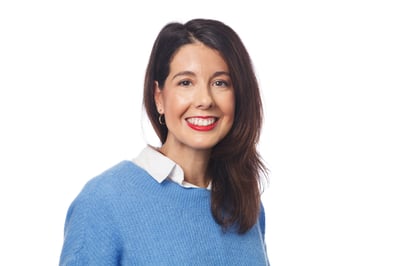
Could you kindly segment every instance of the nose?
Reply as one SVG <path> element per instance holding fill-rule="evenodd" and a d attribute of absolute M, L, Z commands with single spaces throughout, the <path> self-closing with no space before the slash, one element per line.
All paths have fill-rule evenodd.
<path fill-rule="evenodd" d="M 195 96 L 195 104 L 196 108 L 203 109 L 205 110 L 206 109 L 212 108 L 214 105 L 214 100 L 209 87 L 207 86 L 201 86 L 197 88 L 197 92 Z"/>

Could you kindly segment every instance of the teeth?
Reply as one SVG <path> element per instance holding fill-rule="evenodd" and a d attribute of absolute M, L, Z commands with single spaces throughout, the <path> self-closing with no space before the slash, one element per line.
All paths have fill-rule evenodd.
<path fill-rule="evenodd" d="M 199 126 L 207 126 L 212 124 L 215 123 L 216 119 L 217 118 L 209 118 L 205 119 L 199 118 L 189 118 L 188 121 L 189 123 Z"/>

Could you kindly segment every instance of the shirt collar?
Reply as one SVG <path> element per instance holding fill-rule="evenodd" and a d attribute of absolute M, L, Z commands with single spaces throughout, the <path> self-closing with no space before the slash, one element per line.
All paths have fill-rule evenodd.
<path fill-rule="evenodd" d="M 184 180 L 184 173 L 182 168 L 177 164 L 169 158 L 164 155 L 155 148 L 149 145 L 147 145 L 133 161 L 136 164 L 148 172 L 158 183 L 162 183 L 164 180 L 169 179 L 174 182 L 186 188 L 198 188 L 198 187 Z M 211 181 L 210 184 L 207 188 L 209 191 L 211 188 Z"/>
<path fill-rule="evenodd" d="M 156 181 L 160 183 L 167 179 L 170 174 L 174 169 L 176 167 L 176 163 L 156 150 L 156 148 L 148 145 L 140 152 L 140 154 L 132 161 L 141 167 L 149 173 Z"/>

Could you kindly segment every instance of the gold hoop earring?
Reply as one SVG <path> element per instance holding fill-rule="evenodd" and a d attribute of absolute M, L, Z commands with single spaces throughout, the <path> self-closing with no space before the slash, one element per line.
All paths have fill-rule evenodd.
<path fill-rule="evenodd" d="M 160 114 L 158 118 L 158 120 L 161 126 L 162 125 L 166 125 L 165 121 L 165 117 L 164 114 Z"/>

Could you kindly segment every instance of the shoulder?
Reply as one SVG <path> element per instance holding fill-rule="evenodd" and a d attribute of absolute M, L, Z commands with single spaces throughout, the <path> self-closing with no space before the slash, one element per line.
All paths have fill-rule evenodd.
<path fill-rule="evenodd" d="M 70 262 L 74 261 L 79 265 L 114 265 L 114 263 L 107 263 L 111 260 L 117 261 L 121 243 L 121 239 L 120 228 L 116 222 L 119 216 L 116 216 L 116 209 L 121 208 L 119 203 L 125 199 L 120 197 L 123 193 L 124 188 L 129 189 L 128 183 L 136 176 L 146 174 L 143 170 L 129 161 L 122 161 L 104 172 L 88 181 L 81 191 L 69 207 L 64 227 L 64 240 L 62 252 L 60 260 L 60 265 L 70 265 Z"/>
<path fill-rule="evenodd" d="M 108 233 L 114 234 L 118 230 L 115 230 L 115 209 L 121 208 L 121 202 L 125 202 L 126 194 L 124 191 L 134 191 L 135 185 L 135 180 L 144 179 L 145 171 L 130 161 L 122 161 L 95 177 L 88 181 L 69 206 L 65 222 L 64 235 L 65 233 L 64 253 L 72 252 L 74 255 L 76 250 L 80 250 L 84 247 L 95 246 L 86 244 L 92 241 L 93 237 L 87 236 L 98 236 L 102 235 L 106 237 Z M 109 238 L 114 240 L 114 237 Z"/>
<path fill-rule="evenodd" d="M 140 189 L 140 182 L 149 178 L 144 178 L 144 176 L 148 174 L 140 167 L 129 161 L 122 161 L 117 164 L 109 168 L 100 174 L 94 177 L 87 182 L 72 202 L 68 211 L 68 217 L 74 212 L 82 212 L 83 215 L 87 216 L 87 210 L 89 209 L 93 211 L 110 208 L 114 201 L 119 201 L 128 194 L 134 193 Z"/>
<path fill-rule="evenodd" d="M 90 196 L 91 198 L 96 197 L 106 197 L 111 196 L 115 194 L 119 194 L 121 189 L 128 186 L 134 186 L 135 181 L 140 177 L 148 174 L 141 168 L 132 162 L 126 160 L 119 163 L 111 167 L 102 173 L 91 179 L 87 182 L 81 191 L 79 195 L 81 197 Z"/>

